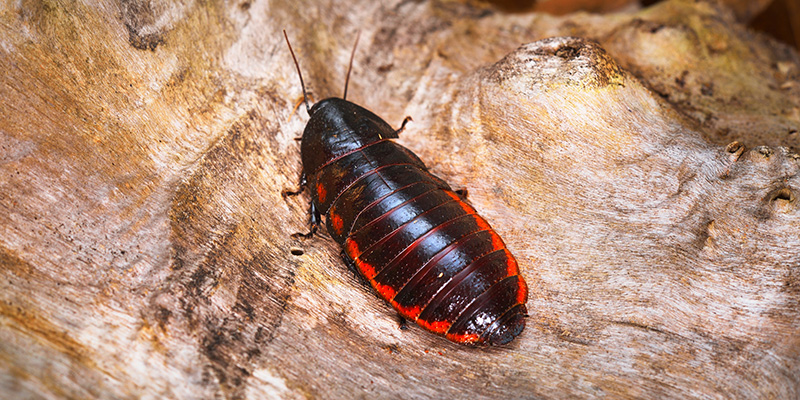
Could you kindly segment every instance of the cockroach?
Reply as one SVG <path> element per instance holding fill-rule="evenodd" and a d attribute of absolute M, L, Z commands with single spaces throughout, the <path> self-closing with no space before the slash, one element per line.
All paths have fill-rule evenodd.
<path fill-rule="evenodd" d="M 500 237 L 458 191 L 454 191 L 446 182 L 430 173 L 425 164 L 410 150 L 394 142 L 410 119 L 406 118 L 398 130 L 370 111 L 345 99 L 358 37 L 351 54 L 343 98 L 326 98 L 309 107 L 308 96 L 297 60 L 285 31 L 284 35 L 298 73 L 309 118 L 301 139 L 302 176 L 299 191 L 284 193 L 295 196 L 308 187 L 311 191 L 310 214 L 311 232 L 302 236 L 309 237 L 315 233 L 324 215 L 327 231 L 342 248 L 341 257 L 348 267 L 356 271 L 403 317 L 430 331 L 457 343 L 473 345 L 501 345 L 510 342 L 525 329 L 527 286 L 519 272 L 518 264 Z"/>

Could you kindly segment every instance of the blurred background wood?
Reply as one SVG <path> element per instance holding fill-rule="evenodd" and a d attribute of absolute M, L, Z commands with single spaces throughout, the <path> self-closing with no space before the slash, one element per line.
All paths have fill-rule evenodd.
<path fill-rule="evenodd" d="M 760 31 L 765 32 L 779 40 L 792 46 L 796 49 L 800 49 L 800 3 L 793 0 L 775 0 L 770 2 L 768 6 L 755 16 L 750 22 L 750 26 Z"/>
<path fill-rule="evenodd" d="M 733 11 L 740 22 L 746 23 L 753 28 L 766 33 L 775 38 L 800 50 L 800 4 L 795 0 L 717 0 Z M 575 12 L 608 13 L 612 12 L 631 11 L 644 7 L 648 7 L 665 0 L 493 0 L 484 1 L 506 12 L 541 12 L 556 15 L 562 15 Z"/>
<path fill-rule="evenodd" d="M 0 195 L 0 391 L 7 398 L 468 398 L 797 398 L 800 394 L 800 255 L 798 196 L 800 192 L 800 59 L 796 50 L 744 25 L 769 8 L 769 2 L 668 0 L 645 6 L 631 2 L 575 2 L 544 14 L 548 2 L 524 3 L 524 8 L 470 1 L 384 2 L 249 1 L 210 3 L 128 0 L 88 2 L 7 2 L 0 4 Z M 305 229 L 307 198 L 282 199 L 281 190 L 295 186 L 300 172 L 298 142 L 307 114 L 292 109 L 303 94 L 280 31 L 289 31 L 308 85 L 317 99 L 340 94 L 354 36 L 362 32 L 348 96 L 397 126 L 407 114 L 414 118 L 400 139 L 455 187 L 468 187 L 471 201 L 507 241 L 531 287 L 528 328 L 506 348 L 476 349 L 455 345 L 413 326 L 401 331 L 395 313 L 342 266 L 335 244 L 324 234 L 306 242 L 289 236 Z"/>

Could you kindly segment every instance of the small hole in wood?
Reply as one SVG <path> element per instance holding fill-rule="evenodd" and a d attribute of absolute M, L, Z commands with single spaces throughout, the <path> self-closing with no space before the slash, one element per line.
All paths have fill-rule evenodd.
<path fill-rule="evenodd" d="M 792 189 L 788 187 L 781 187 L 783 188 L 776 189 L 770 192 L 766 197 L 769 203 L 776 211 L 783 212 L 793 212 L 796 207 L 796 196 Z"/>
<path fill-rule="evenodd" d="M 737 141 L 735 141 L 727 145 L 726 150 L 729 154 L 730 160 L 734 162 L 738 160 L 745 151 L 745 146 Z"/>
<path fill-rule="evenodd" d="M 300 248 L 295 247 L 291 247 L 293 248 L 290 248 L 290 253 L 295 256 L 299 256 L 304 255 L 304 250 Z"/>
<path fill-rule="evenodd" d="M 783 188 L 778 191 L 778 192 L 774 194 L 772 199 L 773 201 L 778 200 L 786 201 L 787 202 L 791 202 L 793 199 L 793 195 L 792 191 L 788 188 Z"/>
<path fill-rule="evenodd" d="M 726 146 L 726 151 L 729 153 L 735 153 L 741 149 L 743 147 L 741 143 L 735 141 Z"/>
<path fill-rule="evenodd" d="M 560 58 L 567 60 L 577 58 L 580 54 L 580 47 L 575 47 L 568 45 L 566 45 L 556 50 L 555 55 Z"/>

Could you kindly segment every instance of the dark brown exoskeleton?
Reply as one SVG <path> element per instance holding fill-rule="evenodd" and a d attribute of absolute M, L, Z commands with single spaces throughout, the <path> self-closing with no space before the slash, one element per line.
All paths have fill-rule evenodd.
<path fill-rule="evenodd" d="M 459 344 L 494 345 L 505 344 L 521 333 L 525 326 L 527 289 L 516 262 L 502 240 L 482 217 L 449 185 L 429 172 L 424 163 L 411 151 L 393 141 L 403 129 L 408 118 L 397 131 L 369 110 L 345 100 L 347 83 L 343 98 L 327 98 L 309 107 L 300 69 L 292 50 L 310 118 L 302 135 L 301 152 L 303 171 L 301 186 L 311 189 L 311 234 L 315 232 L 324 213 L 327 231 L 342 248 L 342 259 L 365 278 L 383 299 L 387 301 L 404 317 Z"/>

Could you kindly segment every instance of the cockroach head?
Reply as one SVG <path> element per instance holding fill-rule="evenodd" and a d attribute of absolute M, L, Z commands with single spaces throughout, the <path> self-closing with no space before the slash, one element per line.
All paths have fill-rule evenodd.
<path fill-rule="evenodd" d="M 397 131 L 375 114 L 356 104 L 340 98 L 330 98 L 319 101 L 310 108 L 310 117 L 303 134 L 301 146 L 301 152 L 305 172 L 313 171 L 335 158 L 381 140 L 397 138 Z"/>

